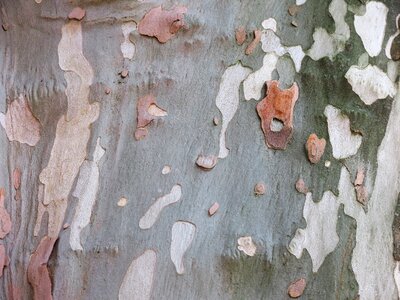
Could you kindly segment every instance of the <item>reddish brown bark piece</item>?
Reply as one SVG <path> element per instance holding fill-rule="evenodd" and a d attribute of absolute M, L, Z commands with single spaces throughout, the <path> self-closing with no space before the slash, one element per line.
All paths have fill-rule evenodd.
<path fill-rule="evenodd" d="M 262 182 L 260 182 L 255 185 L 254 190 L 255 195 L 259 196 L 260 195 L 264 195 L 266 192 L 266 188 L 264 183 Z"/>
<path fill-rule="evenodd" d="M 306 280 L 303 278 L 297 280 L 296 281 L 291 283 L 288 289 L 288 295 L 292 298 L 296 298 L 300 297 L 303 293 L 305 289 L 306 285 Z"/>
<path fill-rule="evenodd" d="M 2 239 L 10 232 L 11 228 L 12 225 L 10 216 L 4 206 L 5 195 L 5 191 L 2 187 L 0 190 L 0 239 Z"/>
<path fill-rule="evenodd" d="M 319 139 L 317 135 L 313 133 L 309 137 L 306 143 L 306 147 L 308 154 L 308 158 L 311 163 L 315 164 L 319 162 L 324 152 L 326 145 L 326 140 L 323 138 Z"/>
<path fill-rule="evenodd" d="M 246 38 L 246 33 L 245 28 L 241 26 L 242 27 L 237 28 L 235 32 L 236 43 L 239 45 L 241 45 L 245 42 Z"/>
<path fill-rule="evenodd" d="M 267 81 L 267 95 L 257 106 L 257 110 L 258 114 L 261 119 L 261 125 L 265 138 L 266 144 L 269 148 L 282 150 L 286 148 L 288 142 L 292 135 L 293 129 L 293 110 L 298 97 L 298 87 L 295 82 L 290 89 L 282 90 L 278 87 L 278 81 Z M 282 123 L 283 127 L 278 131 L 274 131 L 271 129 L 271 125 L 274 119 Z"/>
<path fill-rule="evenodd" d="M 49 272 L 47 268 L 47 264 L 53 249 L 56 239 L 45 236 L 40 242 L 36 250 L 31 256 L 28 267 L 27 271 L 28 281 L 32 286 L 34 291 L 34 300 L 52 300 L 51 287 L 51 282 Z"/>
<path fill-rule="evenodd" d="M 210 217 L 214 215 L 218 210 L 219 208 L 219 204 L 216 202 L 209 208 L 208 213 Z"/>
<path fill-rule="evenodd" d="M 255 30 L 254 33 L 254 38 L 252 42 L 248 45 L 245 51 L 246 56 L 247 55 L 251 55 L 259 43 L 261 39 L 262 30 Z"/>
<path fill-rule="evenodd" d="M 156 119 L 160 116 L 165 116 L 166 112 L 157 106 L 155 97 L 152 95 L 146 95 L 138 100 L 137 109 L 137 127 L 135 131 L 135 136 L 136 140 L 140 140 L 147 136 L 147 127 L 152 121 Z M 163 114 L 160 112 L 164 112 Z"/>
<path fill-rule="evenodd" d="M 354 184 L 356 192 L 356 200 L 364 206 L 368 205 L 367 204 L 368 198 L 368 194 L 366 188 L 363 183 L 364 183 L 365 176 L 365 172 L 363 168 L 359 168 L 357 172 L 356 178 Z"/>
<path fill-rule="evenodd" d="M 301 179 L 298 179 L 295 185 L 296 189 L 299 193 L 306 194 L 307 194 L 309 190 L 308 189 L 308 188 L 305 183 L 303 179 L 299 178 Z"/>
<path fill-rule="evenodd" d="M 198 166 L 204 170 L 208 171 L 214 168 L 218 161 L 218 159 L 216 156 L 212 155 L 207 156 L 199 155 L 196 161 L 197 166 Z"/>
<path fill-rule="evenodd" d="M 85 16 L 86 13 L 85 10 L 79 7 L 76 7 L 69 13 L 68 18 L 68 19 L 73 20 L 78 20 L 78 21 L 82 20 Z"/>
<path fill-rule="evenodd" d="M 21 172 L 19 168 L 15 168 L 13 172 L 13 185 L 15 190 L 18 190 L 20 188 L 21 182 Z"/>
<path fill-rule="evenodd" d="M 138 30 L 140 34 L 152 37 L 156 37 L 160 43 L 165 43 L 175 35 L 184 25 L 184 15 L 187 11 L 187 8 L 183 6 L 178 6 L 173 9 L 169 11 L 163 10 L 161 6 L 151 9 L 142 19 L 138 25 Z"/>
<path fill-rule="evenodd" d="M 6 250 L 3 244 L 0 244 L 0 276 L 1 278 L 3 274 L 3 270 L 5 266 L 8 266 L 9 262 L 9 260 L 7 254 L 6 255 Z"/>

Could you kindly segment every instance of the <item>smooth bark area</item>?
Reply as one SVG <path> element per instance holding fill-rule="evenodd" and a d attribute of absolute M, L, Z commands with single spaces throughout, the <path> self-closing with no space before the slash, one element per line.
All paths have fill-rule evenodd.
<path fill-rule="evenodd" d="M 0 299 L 286 299 L 297 296 L 307 299 L 396 299 L 400 292 L 398 196 L 400 189 L 400 149 L 399 18 L 400 8 L 398 0 L 374 1 L 343 0 L 321 1 L 268 0 L 193 1 L 0 0 L 0 198 Z"/>

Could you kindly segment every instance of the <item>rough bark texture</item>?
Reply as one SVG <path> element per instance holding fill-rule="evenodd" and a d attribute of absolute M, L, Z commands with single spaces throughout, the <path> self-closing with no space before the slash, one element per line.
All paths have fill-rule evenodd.
<path fill-rule="evenodd" d="M 0 162 L 0 231 L 0 275 L 0 299 L 247 299 L 286 299 L 291 295 L 312 299 L 397 299 L 399 278 L 399 226 L 397 201 L 400 190 L 400 108 L 398 24 L 400 9 L 397 1 L 320 0 L 297 1 L 281 0 L 183 1 L 19 0 L 0 0 Z M 268 93 L 266 82 L 276 79 L 281 91 L 297 84 L 298 98 L 291 111 L 290 134 L 285 134 L 285 150 L 275 150 L 267 147 L 256 106 Z M 311 133 L 326 140 L 326 146 L 313 165 L 309 160 L 305 145 Z M 262 128 L 272 134 L 283 129 L 272 120 Z M 273 107 L 278 112 L 287 112 L 277 95 Z M 198 157 L 212 159 L 205 169 L 198 166 Z M 157 100 L 140 106 L 139 100 L 149 95 Z M 357 171 L 364 170 L 363 183 L 355 182 Z M 246 49 L 253 40 L 252 32 L 257 32 L 256 42 L 246 54 Z M 357 202 L 359 186 L 363 188 L 363 203 Z M 264 183 L 263 193 L 254 192 L 257 183 Z"/>

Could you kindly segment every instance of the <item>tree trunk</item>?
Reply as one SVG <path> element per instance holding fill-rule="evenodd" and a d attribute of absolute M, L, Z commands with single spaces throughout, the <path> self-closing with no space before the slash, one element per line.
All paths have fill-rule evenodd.
<path fill-rule="evenodd" d="M 400 46 L 398 1 L 306 0 L 236 1 L 184 1 L 18 0 L 0 0 L 0 69 L 0 141 L 0 253 L 1 299 L 283 299 L 299 297 L 306 299 L 397 299 L 400 278 L 400 207 L 397 203 L 400 190 L 400 87 L 398 79 Z"/>

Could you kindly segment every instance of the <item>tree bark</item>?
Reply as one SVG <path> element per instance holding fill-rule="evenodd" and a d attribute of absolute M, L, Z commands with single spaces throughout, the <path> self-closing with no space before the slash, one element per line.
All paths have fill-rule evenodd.
<path fill-rule="evenodd" d="M 400 148 L 399 21 L 400 7 L 397 0 L 375 1 L 338 0 L 326 1 L 251 0 L 241 1 L 186 1 L 16 0 L 0 0 L 0 113 L 0 259 L 0 299 L 285 299 L 297 297 L 310 299 L 398 299 L 400 279 L 400 239 L 398 195 L 400 191 Z"/>

